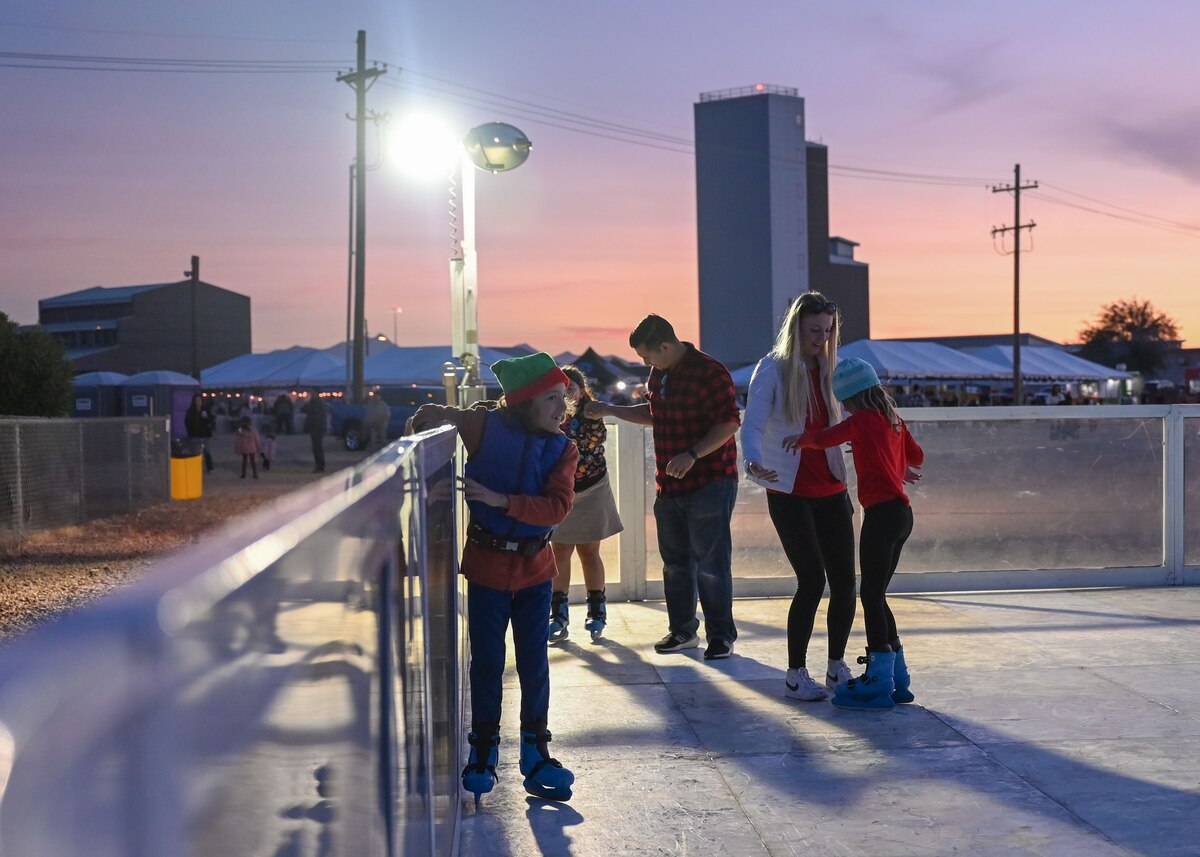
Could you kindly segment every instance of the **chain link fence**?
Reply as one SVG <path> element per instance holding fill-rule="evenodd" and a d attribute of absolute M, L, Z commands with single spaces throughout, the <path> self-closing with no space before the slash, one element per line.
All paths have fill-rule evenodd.
<path fill-rule="evenodd" d="M 0 418 L 0 541 L 15 541 L 34 531 L 78 524 L 89 520 L 124 513 L 168 500 L 170 496 L 169 473 L 170 440 L 166 418 L 46 419 Z"/>

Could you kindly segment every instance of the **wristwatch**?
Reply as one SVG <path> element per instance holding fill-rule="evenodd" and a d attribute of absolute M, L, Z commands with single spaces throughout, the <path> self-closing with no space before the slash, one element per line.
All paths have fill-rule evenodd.
<path fill-rule="evenodd" d="M 699 456 L 696 453 L 693 448 L 688 448 L 687 453 L 692 457 L 693 461 L 698 461 Z"/>

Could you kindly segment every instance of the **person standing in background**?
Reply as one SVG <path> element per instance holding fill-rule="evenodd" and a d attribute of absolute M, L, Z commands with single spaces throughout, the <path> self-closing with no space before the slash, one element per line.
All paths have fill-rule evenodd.
<path fill-rule="evenodd" d="M 184 418 L 185 429 L 188 437 L 201 441 L 202 451 L 206 472 L 211 473 L 214 469 L 213 461 L 208 446 L 214 432 L 214 418 L 204 405 L 202 397 L 197 393 L 193 398 Z"/>
<path fill-rule="evenodd" d="M 325 471 L 326 465 L 323 443 L 326 432 L 328 409 L 320 394 L 320 387 L 314 387 L 311 391 L 309 404 L 306 411 L 305 432 L 310 436 L 314 461 L 314 473 Z"/>

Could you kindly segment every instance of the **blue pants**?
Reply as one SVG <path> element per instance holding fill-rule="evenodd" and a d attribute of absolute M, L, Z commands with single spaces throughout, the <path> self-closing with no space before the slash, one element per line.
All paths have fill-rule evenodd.
<path fill-rule="evenodd" d="M 521 725 L 523 731 L 529 731 L 535 723 L 543 727 L 547 719 L 549 702 L 549 683 L 547 623 L 550 607 L 552 582 L 546 582 L 513 592 L 499 590 L 468 582 L 468 620 L 471 654 L 470 672 L 472 717 L 473 728 L 482 724 L 499 724 L 501 720 L 502 683 L 506 657 L 506 633 L 511 620 L 515 650 L 517 670 L 521 688 Z"/>
<path fill-rule="evenodd" d="M 737 481 L 732 479 L 718 479 L 694 492 L 678 497 L 657 497 L 654 506 L 660 555 L 663 561 L 664 593 L 668 611 L 670 631 L 690 636 L 697 632 L 699 624 L 696 614 L 697 596 L 703 610 L 706 635 L 709 642 L 720 640 L 731 643 L 736 639 L 737 633 L 732 614 L 732 590 L 730 522 L 737 492 Z"/>

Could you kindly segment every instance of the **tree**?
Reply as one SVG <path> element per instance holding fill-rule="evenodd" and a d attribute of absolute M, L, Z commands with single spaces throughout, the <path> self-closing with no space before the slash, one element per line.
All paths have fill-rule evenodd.
<path fill-rule="evenodd" d="M 17 325 L 0 311 L 0 415 L 58 417 L 68 414 L 71 400 L 73 369 L 66 357 L 63 345 L 39 327 L 23 335 L 17 335 Z"/>
<path fill-rule="evenodd" d="M 1144 375 L 1152 375 L 1165 365 L 1166 353 L 1171 343 L 1179 338 L 1178 326 L 1175 321 L 1165 314 L 1156 310 L 1150 302 L 1136 298 L 1119 300 L 1102 308 L 1095 323 L 1081 331 L 1080 336 L 1084 344 L 1079 356 L 1109 366 L 1124 364 L 1127 370 L 1140 372 Z"/>

